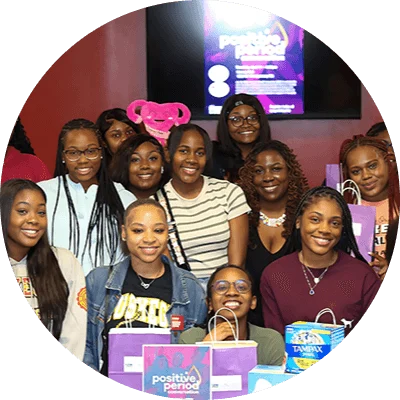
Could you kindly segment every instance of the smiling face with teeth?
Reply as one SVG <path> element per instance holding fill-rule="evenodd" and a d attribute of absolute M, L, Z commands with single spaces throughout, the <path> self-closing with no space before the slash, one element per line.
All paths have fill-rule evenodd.
<path fill-rule="evenodd" d="M 371 146 L 359 146 L 350 151 L 347 156 L 346 166 L 349 176 L 358 186 L 360 190 L 362 198 L 371 202 L 375 202 L 384 200 L 388 197 L 389 177 L 389 167 L 381 151 Z"/>
<path fill-rule="evenodd" d="M 246 145 L 253 144 L 257 140 L 259 136 L 260 124 L 259 122 L 253 125 L 249 124 L 247 120 L 244 120 L 242 125 L 237 127 L 233 125 L 229 118 L 232 117 L 239 117 L 246 118 L 250 115 L 258 115 L 256 110 L 252 107 L 246 104 L 243 104 L 232 109 L 228 116 L 227 122 L 229 133 L 233 141 L 239 145 Z"/>
<path fill-rule="evenodd" d="M 93 184 L 98 184 L 97 174 L 101 165 L 101 155 L 97 159 L 91 160 L 87 159 L 83 153 L 80 157 L 77 161 L 71 161 L 63 155 L 63 160 L 68 171 L 69 176 L 72 181 L 76 183 L 80 183 L 86 191 Z M 84 151 L 87 149 L 100 147 L 99 139 L 94 131 L 89 129 L 74 129 L 69 131 L 64 138 L 64 150 L 77 150 Z"/>
<path fill-rule="evenodd" d="M 133 151 L 129 166 L 129 181 L 133 188 L 132 192 L 137 193 L 150 192 L 158 186 L 162 176 L 161 171 L 163 164 L 163 160 L 158 148 L 152 142 L 144 142 Z"/>
<path fill-rule="evenodd" d="M 125 241 L 130 254 L 132 265 L 144 264 L 148 266 L 162 266 L 161 256 L 167 247 L 168 235 L 168 227 L 165 214 L 161 208 L 150 204 L 143 204 L 131 210 L 126 216 L 121 234 L 123 240 Z"/>
<path fill-rule="evenodd" d="M 247 315 L 249 311 L 255 309 L 257 300 L 253 294 L 252 289 L 246 293 L 239 293 L 232 283 L 241 280 L 249 281 L 249 277 L 245 270 L 238 268 L 233 268 L 227 267 L 218 272 L 214 275 L 210 284 L 211 285 L 217 281 L 224 280 L 230 282 L 231 284 L 227 292 L 221 295 L 211 289 L 210 297 L 208 299 L 208 303 L 209 311 L 216 311 L 223 307 L 228 308 L 234 312 L 238 320 L 239 324 L 247 321 Z M 226 310 L 222 310 L 219 314 L 231 321 L 235 321 L 232 313 Z M 223 320 L 219 321 L 216 323 L 223 322 Z"/>
<path fill-rule="evenodd" d="M 172 184 L 178 192 L 185 192 L 185 187 L 200 190 L 203 186 L 202 174 L 206 166 L 207 160 L 205 143 L 201 134 L 194 129 L 190 129 L 185 131 L 173 156 L 172 163 Z"/>
<path fill-rule="evenodd" d="M 41 238 L 46 233 L 47 223 L 46 206 L 44 196 L 37 190 L 30 190 L 26 189 L 21 191 L 16 195 L 11 209 L 10 220 L 7 231 L 7 239 L 6 239 L 8 255 L 15 260 L 19 261 L 25 257 L 30 249 L 36 245 Z"/>
<path fill-rule="evenodd" d="M 303 213 L 296 221 L 296 228 L 300 230 L 303 258 L 304 262 L 314 260 L 316 256 L 323 256 L 328 260 L 333 260 L 335 251 L 334 248 L 338 243 L 341 237 L 343 228 L 343 217 L 341 209 L 336 200 L 328 197 L 312 201 L 305 209 Z"/>
<path fill-rule="evenodd" d="M 253 183 L 257 193 L 260 197 L 261 203 L 266 202 L 275 202 L 282 201 L 286 205 L 288 191 L 289 179 L 288 168 L 284 158 L 280 155 L 278 151 L 270 149 L 257 155 L 256 162 L 253 169 L 254 171 Z"/>

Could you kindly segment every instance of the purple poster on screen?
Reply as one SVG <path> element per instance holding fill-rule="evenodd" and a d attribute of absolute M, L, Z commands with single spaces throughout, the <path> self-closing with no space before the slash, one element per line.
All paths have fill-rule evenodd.
<path fill-rule="evenodd" d="M 143 377 L 143 391 L 145 392 L 163 397 L 200 400 L 210 400 L 211 386 L 210 382 L 211 372 L 211 346 L 183 345 L 143 345 L 144 370 Z"/>
<path fill-rule="evenodd" d="M 268 12 L 247 6 L 223 2 L 205 1 L 204 42 L 205 60 L 205 111 L 207 115 L 219 114 L 222 106 L 227 97 L 239 93 L 245 93 L 256 96 L 262 104 L 267 114 L 304 114 L 304 94 L 303 29 L 282 18 Z"/>

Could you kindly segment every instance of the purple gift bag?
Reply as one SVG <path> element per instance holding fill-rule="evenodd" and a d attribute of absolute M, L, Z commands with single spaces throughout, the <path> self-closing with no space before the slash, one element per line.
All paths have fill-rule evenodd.
<path fill-rule="evenodd" d="M 341 169 L 339 164 L 327 164 L 326 167 L 326 183 L 325 181 L 326 186 L 330 187 L 337 190 L 337 191 L 341 192 L 341 184 L 342 178 Z"/>
<path fill-rule="evenodd" d="M 374 246 L 376 211 L 376 207 L 361 205 L 361 195 L 358 187 L 354 181 L 348 180 L 344 182 L 345 185 L 348 181 L 354 187 L 346 187 L 342 190 L 342 194 L 346 191 L 351 191 L 355 194 L 358 204 L 348 204 L 352 217 L 352 223 L 353 231 L 359 250 L 361 254 L 367 262 L 371 262 L 371 257 L 368 253 L 373 251 Z"/>
<path fill-rule="evenodd" d="M 170 329 L 156 328 L 112 328 L 109 333 L 109 344 L 108 355 L 109 359 L 108 374 L 109 378 L 122 384 L 137 390 L 142 390 L 143 359 L 142 346 L 145 344 L 171 344 L 171 336 Z"/>
<path fill-rule="evenodd" d="M 218 313 L 222 310 L 230 311 L 233 314 L 236 321 L 236 332 L 232 329 L 235 340 L 231 341 L 222 341 L 200 342 L 195 344 L 201 345 L 208 344 L 212 347 L 212 370 L 211 385 L 212 399 L 224 399 L 248 394 L 248 373 L 258 364 L 257 359 L 257 342 L 250 340 L 242 341 L 238 339 L 238 324 L 236 316 L 233 311 L 227 308 L 220 308 L 210 320 L 208 324 L 208 329 L 211 333 L 211 323 L 217 318 L 221 318 L 229 323 L 228 319 Z"/>

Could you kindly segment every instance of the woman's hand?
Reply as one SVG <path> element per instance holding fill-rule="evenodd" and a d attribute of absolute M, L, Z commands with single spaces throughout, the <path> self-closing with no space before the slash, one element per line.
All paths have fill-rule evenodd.
<path fill-rule="evenodd" d="M 236 326 L 235 322 L 227 323 L 229 322 L 222 322 L 215 327 L 203 340 L 203 341 L 208 342 L 216 341 L 233 340 L 234 338 L 234 333 L 232 332 L 236 332 Z"/>
<path fill-rule="evenodd" d="M 386 274 L 388 267 L 388 262 L 384 257 L 380 256 L 377 252 L 374 253 L 370 252 L 372 253 L 367 253 L 373 257 L 373 261 L 369 263 L 370 266 L 379 269 L 377 272 L 379 278 L 383 281 L 384 278 Z"/>

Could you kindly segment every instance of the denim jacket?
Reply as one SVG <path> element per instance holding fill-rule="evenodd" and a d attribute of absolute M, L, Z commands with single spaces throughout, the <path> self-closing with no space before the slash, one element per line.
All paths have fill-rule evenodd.
<path fill-rule="evenodd" d="M 93 368 L 99 371 L 103 342 L 102 334 L 105 326 L 104 320 L 105 318 L 106 288 L 108 291 L 108 310 L 107 315 L 110 316 L 115 308 L 121 296 L 121 292 L 127 271 L 130 266 L 131 259 L 128 257 L 121 262 L 111 267 L 100 267 L 95 269 L 88 274 L 86 278 L 88 317 L 88 321 L 86 347 L 84 357 L 84 363 Z M 207 314 L 207 309 L 204 290 L 193 274 L 177 267 L 166 257 L 162 255 L 162 261 L 170 266 L 172 278 L 172 303 L 166 314 L 166 315 L 171 326 L 171 315 L 182 315 L 184 318 L 184 330 L 191 328 L 197 323 L 203 323 Z M 171 332 L 171 343 L 178 343 L 179 335 Z"/>

